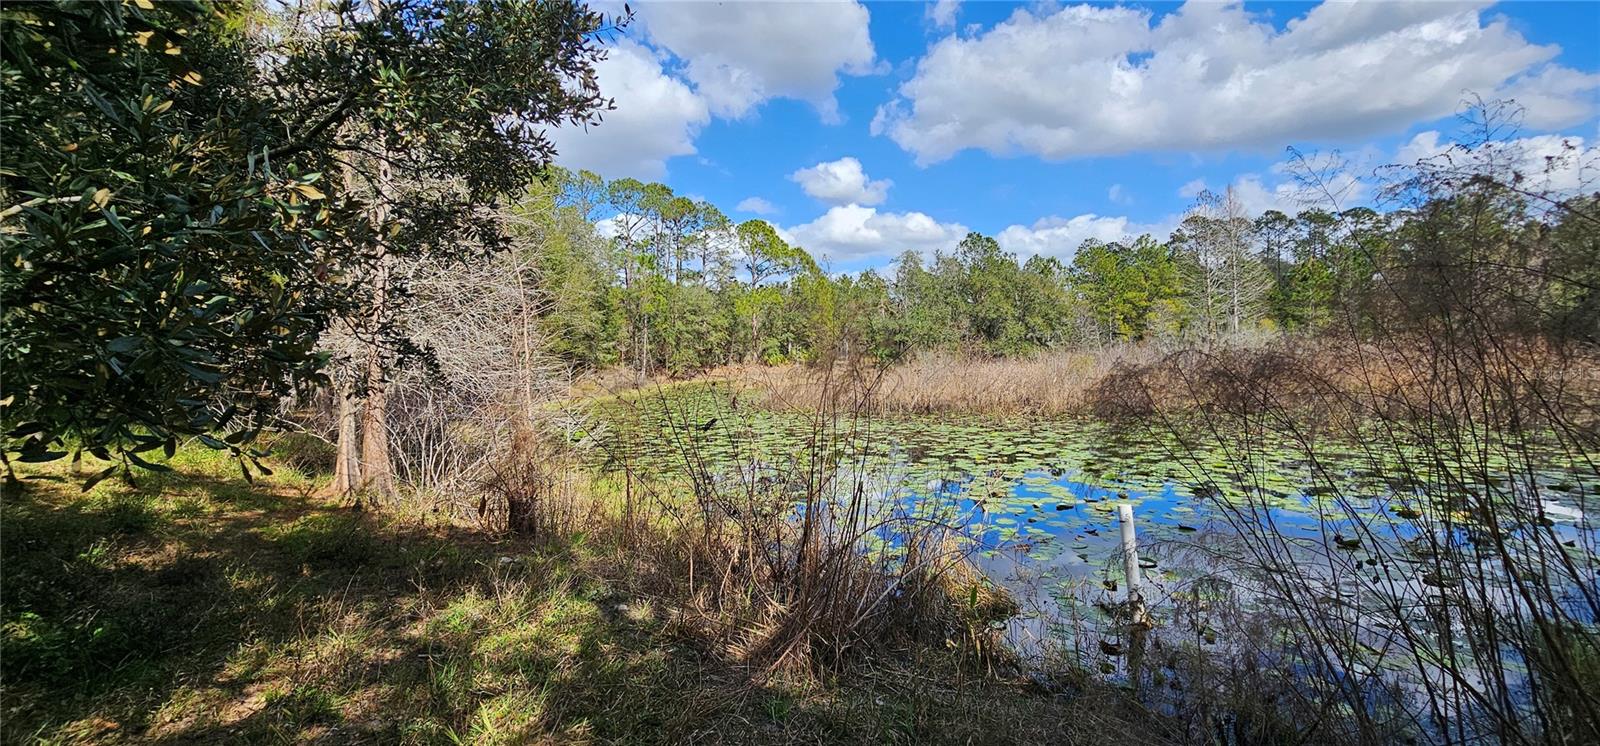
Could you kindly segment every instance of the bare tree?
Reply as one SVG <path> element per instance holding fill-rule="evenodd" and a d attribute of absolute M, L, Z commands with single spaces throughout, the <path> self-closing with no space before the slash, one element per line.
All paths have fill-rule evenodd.
<path fill-rule="evenodd" d="M 1241 201 L 1231 187 L 1220 195 L 1209 192 L 1203 193 L 1194 208 L 1190 210 L 1174 240 L 1187 250 L 1189 260 L 1186 265 L 1192 303 L 1208 339 L 1224 334 L 1236 336 L 1261 316 L 1271 280 L 1270 276 L 1252 251 L 1252 224 Z"/>

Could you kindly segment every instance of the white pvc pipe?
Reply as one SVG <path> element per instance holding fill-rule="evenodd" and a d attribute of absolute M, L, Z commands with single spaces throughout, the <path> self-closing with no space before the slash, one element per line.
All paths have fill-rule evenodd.
<path fill-rule="evenodd" d="M 1121 527 L 1121 538 L 1124 557 L 1126 582 L 1129 602 L 1139 598 L 1140 574 L 1135 527 L 1133 521 L 1133 513 L 1131 504 L 1121 503 L 1117 506 Z"/>

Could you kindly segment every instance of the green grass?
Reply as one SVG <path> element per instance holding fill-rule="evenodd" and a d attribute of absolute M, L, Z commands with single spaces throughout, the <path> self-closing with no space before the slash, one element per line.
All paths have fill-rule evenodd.
<path fill-rule="evenodd" d="M 359 513 L 315 499 L 316 481 L 287 467 L 251 486 L 224 457 L 209 451 L 183 450 L 172 461 L 174 474 L 141 476 L 137 487 L 110 479 L 84 494 L 64 463 L 31 468 L 21 486 L 6 486 L 0 512 L 0 683 L 4 684 L 0 739 L 5 743 L 543 743 L 1034 742 L 1094 734 L 1110 716 L 1085 700 L 1062 703 L 1005 682 L 963 679 L 952 655 L 933 650 L 879 662 L 828 681 L 763 682 L 673 633 L 667 603 L 638 597 L 598 537 L 539 549 L 446 523 Z"/>

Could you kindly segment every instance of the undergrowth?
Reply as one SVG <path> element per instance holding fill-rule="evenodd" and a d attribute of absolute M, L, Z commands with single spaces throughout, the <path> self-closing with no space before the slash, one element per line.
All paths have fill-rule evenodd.
<path fill-rule="evenodd" d="M 977 675 L 946 645 L 928 645 L 887 654 L 823 676 L 757 676 L 684 631 L 681 612 L 631 570 L 607 532 L 594 528 L 538 542 L 500 537 L 434 516 L 362 513 L 315 498 L 316 482 L 290 467 L 252 486 L 219 454 L 188 448 L 173 458 L 174 473 L 145 475 L 136 486 L 109 479 L 85 494 L 66 465 L 29 468 L 21 485 L 5 485 L 0 540 L 4 579 L 0 594 L 0 679 L 5 687 L 0 739 L 7 743 L 475 743 L 1102 742 L 1109 732 L 1143 743 L 1160 739 L 1154 725 L 1136 724 L 1124 699 L 1109 690 L 1056 699 L 1024 682 Z"/>

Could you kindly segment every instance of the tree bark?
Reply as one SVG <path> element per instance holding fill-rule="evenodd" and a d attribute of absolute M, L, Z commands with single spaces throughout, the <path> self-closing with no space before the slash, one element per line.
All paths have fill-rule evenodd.
<path fill-rule="evenodd" d="M 359 450 L 358 420 L 360 412 L 356 393 L 350 384 L 341 384 L 336 392 L 338 399 L 338 430 L 335 471 L 331 491 L 333 497 L 347 497 L 355 493 L 361 481 Z"/>
<path fill-rule="evenodd" d="M 368 370 L 368 392 L 361 414 L 362 446 L 360 463 L 361 473 L 361 489 L 375 497 L 390 497 L 393 493 L 393 471 L 390 459 L 387 426 L 387 384 L 383 377 L 384 373 L 381 351 L 374 346 L 369 357 Z"/>
<path fill-rule="evenodd" d="M 388 292 L 390 264 L 388 252 L 389 208 L 386 200 L 391 187 L 389 162 L 381 157 L 377 165 L 377 189 L 372 208 L 372 225 L 377 238 L 375 246 L 375 272 L 373 278 L 373 306 L 365 383 L 365 400 L 361 415 L 362 444 L 360 488 L 374 497 L 390 497 L 393 493 L 393 471 L 390 459 L 387 426 L 387 387 L 386 368 L 381 341 L 383 331 L 389 320 Z"/>
<path fill-rule="evenodd" d="M 761 354 L 761 349 L 759 331 L 760 314 L 758 310 L 752 313 L 751 326 L 751 346 L 747 361 L 751 363 L 756 363 L 760 362 Z"/>
<path fill-rule="evenodd" d="M 536 408 L 534 350 L 534 326 L 533 319 L 537 311 L 530 307 L 530 294 L 525 284 L 520 267 L 516 276 L 521 327 L 522 378 L 524 401 L 523 423 L 532 423 Z"/>
<path fill-rule="evenodd" d="M 647 307 L 641 301 L 642 338 L 640 364 L 640 382 L 647 381 L 649 377 L 650 359 L 649 334 L 650 330 Z"/>

